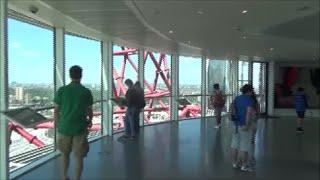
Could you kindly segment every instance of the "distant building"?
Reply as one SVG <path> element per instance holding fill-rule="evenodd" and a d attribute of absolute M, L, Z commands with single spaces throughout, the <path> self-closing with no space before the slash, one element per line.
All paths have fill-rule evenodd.
<path fill-rule="evenodd" d="M 27 93 L 25 94 L 24 103 L 28 105 L 29 103 L 30 105 L 30 95 Z"/>
<path fill-rule="evenodd" d="M 19 101 L 23 101 L 24 99 L 24 91 L 23 87 L 16 87 L 15 90 L 15 99 Z"/>

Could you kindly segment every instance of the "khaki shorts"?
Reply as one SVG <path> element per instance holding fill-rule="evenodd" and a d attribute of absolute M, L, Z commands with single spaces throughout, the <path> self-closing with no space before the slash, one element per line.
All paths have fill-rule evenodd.
<path fill-rule="evenodd" d="M 75 156 L 78 157 L 85 157 L 87 154 L 89 150 L 89 146 L 87 138 L 87 132 L 74 136 L 69 136 L 63 135 L 59 133 L 58 136 L 58 143 L 57 141 L 58 148 L 62 154 L 69 155 L 73 149 L 73 151 Z"/>
<path fill-rule="evenodd" d="M 245 152 L 249 152 L 251 148 L 251 142 L 252 134 L 252 130 L 244 131 L 243 131 L 241 127 L 238 127 L 238 133 L 235 133 L 235 129 L 232 136 L 231 144 L 231 148 L 240 150 L 241 151 Z"/>

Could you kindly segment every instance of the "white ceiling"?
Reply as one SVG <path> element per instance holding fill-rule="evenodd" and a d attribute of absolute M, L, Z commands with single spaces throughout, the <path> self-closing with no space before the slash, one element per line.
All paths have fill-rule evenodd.
<path fill-rule="evenodd" d="M 114 0 L 55 0 L 31 1 L 25 0 L 21 1 L 11 0 L 11 8 L 15 8 L 26 12 L 28 5 L 33 4 L 40 7 L 39 13 L 34 16 L 50 22 L 54 25 L 64 26 L 71 31 L 79 31 L 78 26 L 70 26 L 69 19 L 74 20 L 103 36 L 114 37 L 130 44 L 166 52 L 177 52 L 187 55 L 199 55 L 204 52 L 211 58 L 226 58 L 242 55 L 259 56 L 265 59 L 288 60 L 308 60 L 319 59 L 319 0 L 219 0 L 132 0 L 128 1 Z M 245 14 L 241 13 L 244 9 L 249 12 Z M 54 16 L 58 13 L 65 15 Z M 171 29 L 173 33 L 169 33 Z"/>

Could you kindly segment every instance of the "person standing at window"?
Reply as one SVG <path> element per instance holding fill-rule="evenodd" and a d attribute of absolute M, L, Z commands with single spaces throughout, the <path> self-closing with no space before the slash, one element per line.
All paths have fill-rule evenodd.
<path fill-rule="evenodd" d="M 295 96 L 295 107 L 297 115 L 297 126 L 296 131 L 300 133 L 304 132 L 303 125 L 307 103 L 306 96 L 303 88 L 302 87 L 298 87 L 297 92 Z"/>
<path fill-rule="evenodd" d="M 139 110 L 137 106 L 138 100 L 138 94 L 134 87 L 133 81 L 131 79 L 127 79 L 126 78 L 125 83 L 128 88 L 128 89 L 125 95 L 126 100 L 126 104 L 127 108 L 125 116 L 125 135 L 122 137 L 126 139 L 129 138 L 133 140 L 136 136 L 136 126 L 135 128 L 137 114 L 139 113 Z"/>
<path fill-rule="evenodd" d="M 83 167 L 83 159 L 87 154 L 89 150 L 89 145 L 87 140 L 88 128 L 92 127 L 92 122 L 93 114 L 92 109 L 93 99 L 91 91 L 83 86 L 80 81 L 82 77 L 82 68 L 79 66 L 72 66 L 69 71 L 71 80 L 71 83 L 67 85 L 60 88 L 57 92 L 54 98 L 55 107 L 54 111 L 54 115 L 55 121 L 58 131 L 58 140 L 57 144 L 61 154 L 62 179 L 69 179 L 67 175 L 69 164 L 71 151 L 75 152 L 74 153 L 75 159 L 75 172 L 74 170 L 76 180 L 80 179 L 82 173 Z"/>
<path fill-rule="evenodd" d="M 214 111 L 216 120 L 216 124 L 215 128 L 220 128 L 221 126 L 221 116 L 222 110 L 225 104 L 225 100 L 223 96 L 222 91 L 221 92 L 219 84 L 214 84 L 213 87 L 214 88 L 213 95 L 211 97 L 211 101 Z"/>

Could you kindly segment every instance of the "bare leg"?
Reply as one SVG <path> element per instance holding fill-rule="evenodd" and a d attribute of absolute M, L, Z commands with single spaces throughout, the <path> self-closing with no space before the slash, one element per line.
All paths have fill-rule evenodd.
<path fill-rule="evenodd" d="M 298 127 L 302 127 L 303 122 L 303 118 L 298 118 L 297 125 L 298 123 Z"/>
<path fill-rule="evenodd" d="M 75 178 L 76 180 L 80 180 L 81 174 L 82 174 L 83 166 L 83 158 L 81 157 L 76 157 L 75 160 Z"/>
<path fill-rule="evenodd" d="M 237 164 L 238 162 L 238 150 L 237 149 L 233 149 L 232 147 L 231 151 L 232 155 L 233 164 Z"/>
<path fill-rule="evenodd" d="M 248 152 L 243 152 L 242 150 L 241 154 L 241 158 L 242 164 L 243 167 L 247 167 L 248 165 Z"/>
<path fill-rule="evenodd" d="M 62 179 L 64 180 L 68 179 L 67 174 L 69 166 L 69 159 L 70 161 L 69 157 L 69 153 L 68 155 L 64 154 L 61 155 L 61 159 L 62 171 L 63 169 L 62 174 Z"/>

